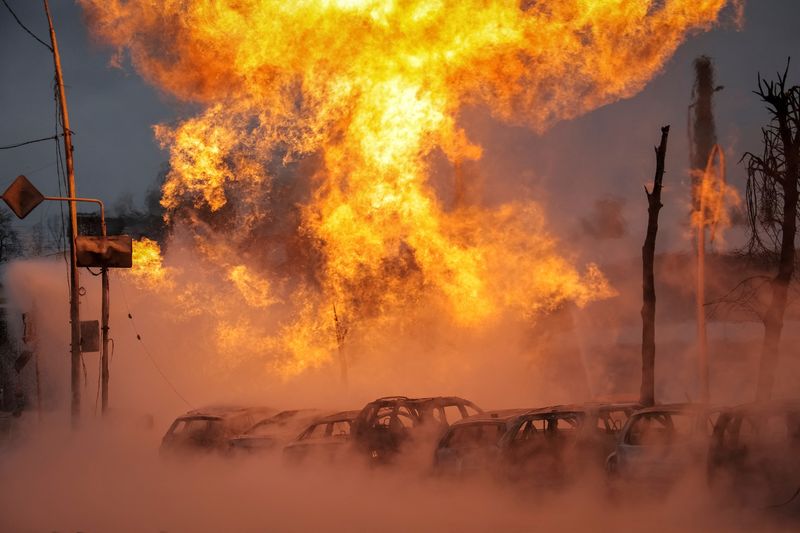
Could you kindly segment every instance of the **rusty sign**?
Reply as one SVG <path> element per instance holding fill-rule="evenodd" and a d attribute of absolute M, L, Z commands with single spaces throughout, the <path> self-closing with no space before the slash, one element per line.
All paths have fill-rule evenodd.
<path fill-rule="evenodd" d="M 80 236 L 76 237 L 77 267 L 132 268 L 132 240 L 130 235 L 121 235 L 108 237 L 86 236 Z"/>
<path fill-rule="evenodd" d="M 46 198 L 41 193 L 24 175 L 19 175 L 3 194 L 2 198 L 15 214 L 18 218 L 23 219 Z"/>

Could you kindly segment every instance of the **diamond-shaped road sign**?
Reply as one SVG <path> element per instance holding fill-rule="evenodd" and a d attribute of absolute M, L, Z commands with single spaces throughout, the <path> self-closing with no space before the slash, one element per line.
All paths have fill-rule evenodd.
<path fill-rule="evenodd" d="M 23 175 L 19 175 L 3 194 L 2 198 L 16 215 L 18 218 L 23 219 L 36 207 L 42 202 L 45 198 L 37 188 Z"/>

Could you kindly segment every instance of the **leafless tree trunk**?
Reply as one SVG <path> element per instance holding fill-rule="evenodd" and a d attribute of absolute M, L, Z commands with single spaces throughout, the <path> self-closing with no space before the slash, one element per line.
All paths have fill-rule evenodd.
<path fill-rule="evenodd" d="M 708 344 L 705 310 L 705 286 L 706 218 L 703 194 L 703 183 L 708 177 L 706 172 L 711 154 L 717 143 L 713 110 L 713 94 L 722 88 L 715 86 L 713 64 L 709 56 L 701 55 L 694 61 L 695 79 L 693 90 L 693 102 L 690 108 L 690 125 L 689 129 L 690 145 L 690 156 L 692 191 L 692 218 L 695 225 L 696 279 L 695 309 L 696 313 L 699 385 L 701 401 L 708 402 L 710 395 Z"/>
<path fill-rule="evenodd" d="M 656 169 L 652 192 L 645 189 L 648 205 L 648 221 L 646 237 L 642 250 L 643 270 L 643 303 L 641 314 L 643 323 L 642 336 L 642 379 L 640 397 L 640 402 L 646 406 L 653 405 L 655 401 L 654 383 L 655 379 L 655 321 L 656 299 L 654 283 L 654 265 L 655 245 L 658 226 L 658 216 L 661 206 L 661 194 L 669 129 L 668 125 L 661 128 L 662 135 L 659 146 L 655 148 L 656 158 Z"/>
<path fill-rule="evenodd" d="M 759 401 L 771 398 L 779 355 L 779 348 L 790 281 L 794 275 L 795 257 L 795 242 L 798 212 L 798 181 L 800 177 L 800 86 L 787 87 L 788 65 L 786 71 L 775 81 L 763 81 L 759 75 L 757 94 L 766 105 L 771 117 L 770 124 L 762 130 L 764 149 L 761 157 L 748 152 L 744 157 L 747 161 L 748 180 L 747 185 L 747 200 L 751 234 L 750 251 L 772 251 L 778 254 L 778 272 L 771 282 L 771 300 L 764 316 L 765 331 L 761 351 L 761 357 L 756 396 Z"/>

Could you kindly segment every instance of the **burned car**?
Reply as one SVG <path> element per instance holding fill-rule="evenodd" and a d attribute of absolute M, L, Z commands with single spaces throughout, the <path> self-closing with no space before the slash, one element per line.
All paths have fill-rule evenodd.
<path fill-rule="evenodd" d="M 620 480 L 649 483 L 658 485 L 669 484 L 694 467 L 702 466 L 705 462 L 714 419 L 718 412 L 704 404 L 677 404 L 659 405 L 643 409 L 633 414 L 621 432 L 614 450 L 606 459 L 606 470 L 611 480 Z"/>
<path fill-rule="evenodd" d="M 564 405 L 537 409 L 516 417 L 499 443 L 502 461 L 501 470 L 506 478 L 539 485 L 554 485 L 566 483 L 592 469 L 602 472 L 605 458 L 614 447 L 618 435 L 631 415 L 635 412 L 639 405 L 634 403 L 587 403 L 572 405 Z"/>
<path fill-rule="evenodd" d="M 381 463 L 391 461 L 407 443 L 414 441 L 419 443 L 430 442 L 433 447 L 443 433 L 454 422 L 482 412 L 480 408 L 470 401 L 456 397 L 438 397 L 410 398 L 402 396 L 380 398 L 367 404 L 360 412 L 355 422 L 353 440 L 357 450 L 372 461 Z"/>
<path fill-rule="evenodd" d="M 258 452 L 279 449 L 291 440 L 312 421 L 323 414 L 319 409 L 303 409 L 301 410 L 286 410 L 260 421 L 243 433 L 228 440 L 229 449 L 231 453 Z"/>
<path fill-rule="evenodd" d="M 434 456 L 434 471 L 439 474 L 448 474 L 463 475 L 486 470 L 489 465 L 496 465 L 500 459 L 500 441 L 520 415 L 525 414 L 530 409 L 507 409 L 505 410 L 489 411 L 466 418 L 454 423 L 448 428 L 438 444 Z"/>
<path fill-rule="evenodd" d="M 708 454 L 708 473 L 710 483 L 720 494 L 744 502 L 773 506 L 788 501 L 797 490 L 800 483 L 800 400 L 776 400 L 767 402 L 748 404 L 723 410 L 715 423 Z"/>
<path fill-rule="evenodd" d="M 173 452 L 196 452 L 225 451 L 231 438 L 251 427 L 258 421 L 276 414 L 274 409 L 262 407 L 236 407 L 223 406 L 219 407 L 209 407 L 190 411 L 178 417 L 171 425 L 162 439 L 160 451 L 163 455 Z"/>
<path fill-rule="evenodd" d="M 298 463 L 308 458 L 312 457 L 330 460 L 334 460 L 340 457 L 349 450 L 352 433 L 352 428 L 359 411 L 344 411 L 316 419 L 283 449 L 284 458 L 287 462 Z"/>

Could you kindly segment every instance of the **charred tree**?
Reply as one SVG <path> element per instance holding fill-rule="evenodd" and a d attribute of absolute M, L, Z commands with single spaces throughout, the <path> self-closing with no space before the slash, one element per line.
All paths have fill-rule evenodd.
<path fill-rule="evenodd" d="M 713 62 L 709 57 L 704 55 L 699 57 L 694 61 L 695 79 L 693 90 L 693 102 L 690 108 L 691 115 L 689 132 L 690 138 L 690 163 L 692 174 L 692 207 L 695 212 L 700 208 L 700 188 L 703 175 L 710 154 L 717 141 L 715 122 L 713 112 L 713 94 L 723 88 L 715 85 Z"/>
<path fill-rule="evenodd" d="M 705 310 L 706 209 L 704 202 L 704 180 L 709 178 L 707 170 L 711 163 L 717 139 L 713 110 L 713 93 L 722 88 L 715 86 L 713 64 L 709 56 L 701 55 L 694 61 L 695 79 L 693 90 L 693 102 L 690 107 L 689 131 L 690 143 L 690 166 L 692 202 L 692 224 L 695 230 L 696 274 L 695 313 L 696 311 L 698 368 L 701 400 L 709 402 L 710 391 L 708 353 L 708 345 Z"/>
<path fill-rule="evenodd" d="M 756 396 L 758 400 L 770 399 L 772 393 L 779 356 L 779 346 L 790 283 L 795 271 L 795 242 L 798 213 L 798 182 L 800 178 L 800 86 L 787 87 L 787 80 L 789 64 L 783 74 L 778 74 L 776 81 L 767 81 L 758 76 L 758 90 L 754 91 L 765 104 L 770 116 L 770 123 L 762 129 L 763 152 L 760 156 L 747 152 L 743 158 L 747 164 L 747 181 L 746 196 L 750 235 L 749 248 L 750 255 L 768 254 L 777 260 L 777 273 L 770 281 L 770 301 L 763 319 L 765 330 L 762 344 Z"/>
<path fill-rule="evenodd" d="M 643 325 L 642 332 L 642 378 L 640 396 L 640 402 L 647 407 L 655 403 L 655 322 L 656 300 L 654 281 L 654 261 L 656 237 L 658 228 L 658 215 L 662 206 L 661 199 L 662 184 L 664 172 L 669 126 L 662 127 L 660 145 L 655 149 L 656 157 L 656 168 L 652 192 L 645 189 L 648 205 L 648 220 L 646 237 L 642 249 L 643 271 L 643 305 L 641 311 Z"/>

